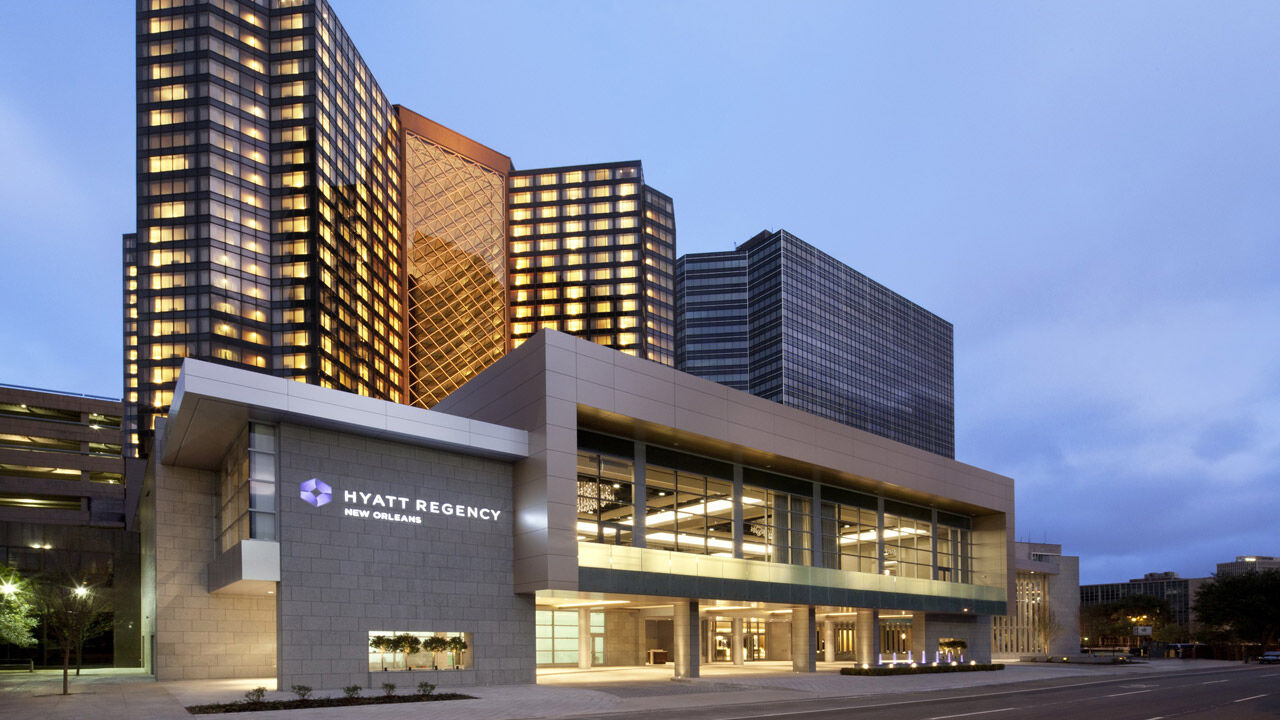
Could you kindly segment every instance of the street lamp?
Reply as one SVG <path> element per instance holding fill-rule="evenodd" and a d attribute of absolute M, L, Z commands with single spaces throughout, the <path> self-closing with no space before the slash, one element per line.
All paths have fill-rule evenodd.
<path fill-rule="evenodd" d="M 72 593 L 75 597 L 79 599 L 83 599 L 87 597 L 89 593 L 88 588 L 82 585 L 76 587 L 72 589 Z"/>
<path fill-rule="evenodd" d="M 12 595 L 18 592 L 19 589 L 17 585 L 10 581 L 6 580 L 0 583 L 0 593 L 6 596 Z"/>

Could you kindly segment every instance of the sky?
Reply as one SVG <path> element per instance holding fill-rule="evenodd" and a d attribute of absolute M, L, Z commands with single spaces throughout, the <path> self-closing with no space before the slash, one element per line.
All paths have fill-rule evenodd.
<path fill-rule="evenodd" d="M 437 2 L 332 0 L 334 8 L 389 98 L 510 156 L 518 168 L 641 159 L 648 183 L 675 198 L 679 253 L 730 249 L 762 229 L 786 229 L 951 322 L 955 326 L 956 459 L 1017 479 L 1017 539 L 1058 543 L 1081 560 L 1082 583 L 1114 582 L 1168 569 L 1195 578 L 1240 554 L 1280 555 L 1280 201 L 1280 97 L 1274 75 L 1280 63 L 1280 2 L 766 2 L 697 0 L 633 2 Z M 119 397 L 121 385 L 120 235 L 135 228 L 133 3 L 84 1 L 8 6 L 0 40 L 0 382 Z"/>

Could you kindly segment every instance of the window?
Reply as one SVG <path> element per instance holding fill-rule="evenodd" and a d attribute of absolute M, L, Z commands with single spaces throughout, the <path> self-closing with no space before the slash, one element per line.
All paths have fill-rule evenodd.
<path fill-rule="evenodd" d="M 810 565 L 810 552 L 812 544 L 811 498 L 748 485 L 743 488 L 744 527 L 743 532 L 744 541 L 743 548 L 744 557 L 791 564 Z"/>
<path fill-rule="evenodd" d="M 648 464 L 645 469 L 646 485 L 646 542 L 649 546 L 683 552 L 733 556 L 733 485 L 730 480 Z"/>
<path fill-rule="evenodd" d="M 633 464 L 630 459 L 579 450 L 578 461 L 577 537 L 580 541 L 601 542 L 615 544 L 631 544 L 634 521 L 633 482 Z"/>

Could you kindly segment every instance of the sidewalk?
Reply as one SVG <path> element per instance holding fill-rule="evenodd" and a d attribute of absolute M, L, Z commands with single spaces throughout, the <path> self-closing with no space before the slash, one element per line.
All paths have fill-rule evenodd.
<path fill-rule="evenodd" d="M 1150 663 L 1107 667 L 1013 663 L 1002 671 L 890 677 L 840 676 L 837 664 L 819 663 L 819 673 L 794 674 L 786 663 L 704 667 L 703 677 L 692 681 L 670 681 L 670 669 L 649 667 L 584 670 L 557 670 L 540 673 L 539 684 L 458 689 L 477 699 L 424 704 L 369 706 L 219 715 L 240 720 L 402 720 L 407 714 L 437 720 L 508 720 L 765 703 L 912 693 L 1065 678 L 1102 680 L 1159 673 L 1245 667 L 1237 663 L 1203 660 L 1157 660 Z M 61 671 L 0 674 L 0 711 L 11 717 L 26 717 L 44 720 L 164 720 L 193 717 L 184 710 L 186 705 L 242 700 L 245 691 L 262 685 L 269 689 L 268 698 L 293 698 L 292 692 L 274 691 L 274 679 L 184 681 L 157 683 L 137 671 L 95 669 L 72 681 L 72 696 L 61 696 Z M 314 696 L 340 696 L 340 691 L 316 692 Z"/>

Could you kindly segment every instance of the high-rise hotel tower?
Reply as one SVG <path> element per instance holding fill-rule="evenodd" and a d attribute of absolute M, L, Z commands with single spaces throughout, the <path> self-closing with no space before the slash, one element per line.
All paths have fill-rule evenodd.
<path fill-rule="evenodd" d="M 126 407 L 133 444 L 167 408 L 182 358 L 200 357 L 395 401 L 406 399 L 406 343 L 405 253 L 402 223 L 400 128 L 395 112 L 325 0 L 211 0 L 138 0 L 138 222 L 136 236 L 126 236 Z"/>
<path fill-rule="evenodd" d="M 520 171 L 512 173 L 509 184 L 512 342 L 517 346 L 541 328 L 564 331 L 635 356 L 672 366 L 674 359 L 674 284 L 675 230 L 672 198 L 645 184 L 641 162 L 633 161 Z"/>
<path fill-rule="evenodd" d="M 671 199 L 645 185 L 640 162 L 597 164 L 514 173 L 510 158 L 388 100 L 325 0 L 138 0 L 138 231 L 124 236 L 126 454 L 145 451 L 146 437 L 169 406 L 183 357 L 204 359 L 397 402 L 430 407 L 541 327 L 553 327 L 668 365 L 674 356 L 674 224 Z"/>

